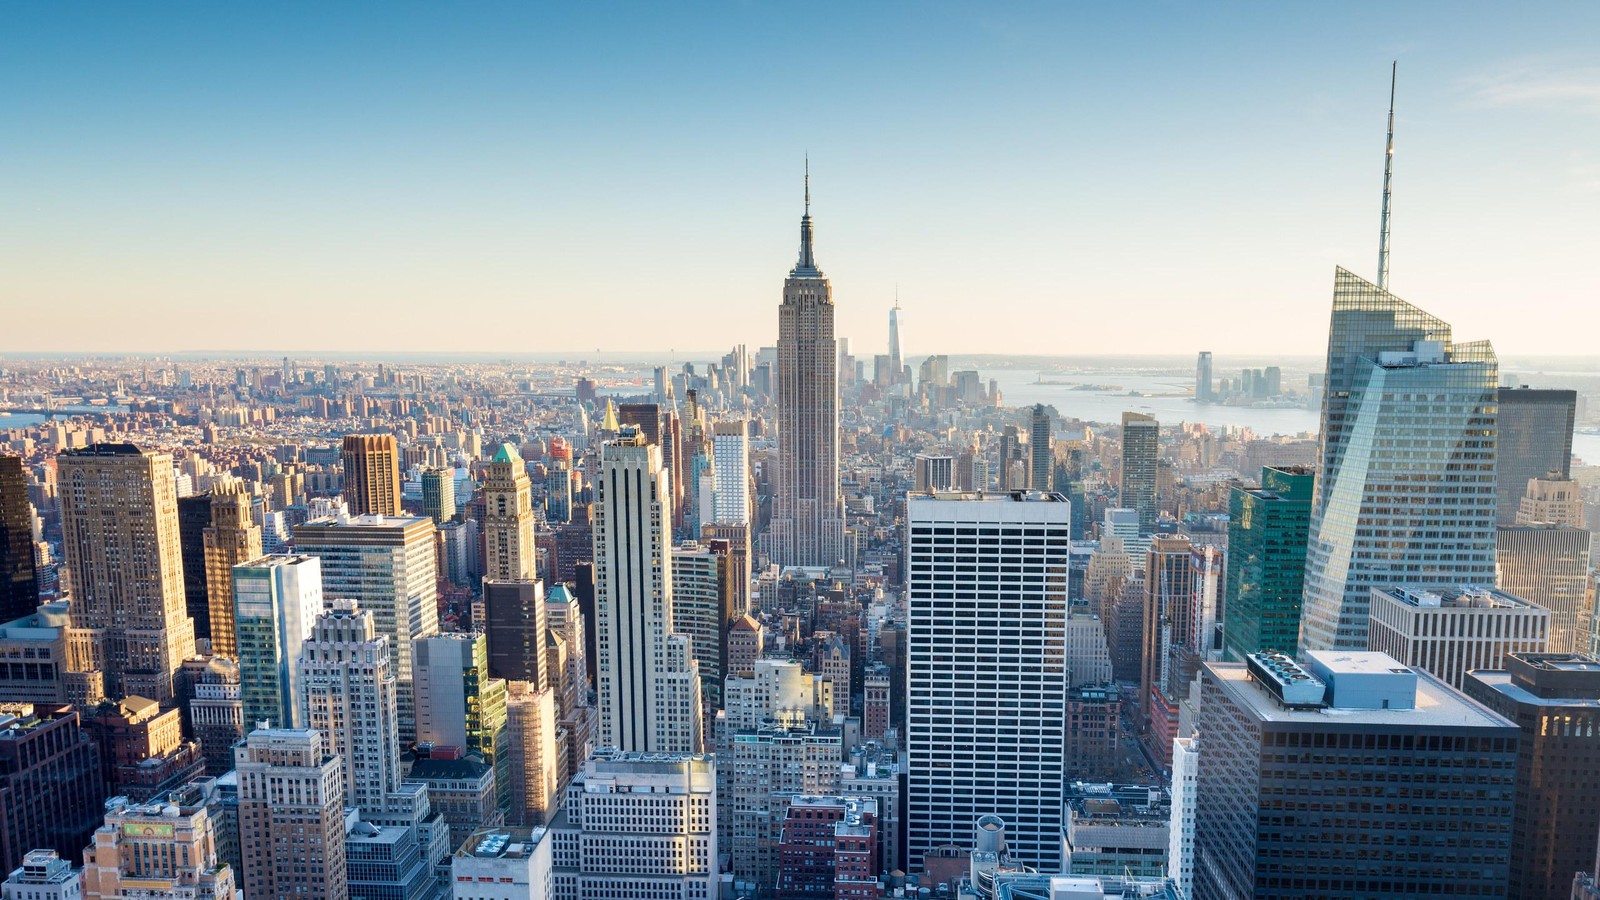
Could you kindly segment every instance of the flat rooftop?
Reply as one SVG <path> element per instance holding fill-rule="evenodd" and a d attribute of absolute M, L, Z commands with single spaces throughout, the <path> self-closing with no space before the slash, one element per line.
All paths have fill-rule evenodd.
<path fill-rule="evenodd" d="M 1286 709 L 1270 694 L 1250 678 L 1245 663 L 1206 663 L 1205 667 L 1239 706 L 1263 722 L 1358 726 L 1362 725 L 1419 726 L 1442 728 L 1516 728 L 1514 724 L 1455 691 L 1425 672 L 1417 671 L 1416 704 L 1414 709 L 1352 709 L 1342 708 Z M 1371 654 L 1382 659 L 1382 672 L 1387 672 L 1394 662 L 1385 654 Z M 1350 652 L 1338 655 L 1362 656 L 1367 654 Z"/>
<path fill-rule="evenodd" d="M 1511 594 L 1490 587 L 1462 586 L 1455 589 L 1442 589 L 1430 590 L 1402 587 L 1373 588 L 1373 593 L 1396 603 L 1419 609 L 1446 610 L 1471 609 L 1540 609 L 1535 604 Z"/>
<path fill-rule="evenodd" d="M 1475 678 L 1490 688 L 1521 704 L 1566 708 L 1583 708 L 1600 709 L 1600 699 L 1577 697 L 1541 696 L 1516 683 L 1510 672 L 1499 670 L 1474 670 L 1468 673 L 1470 678 Z M 1600 667 L 1590 662 L 1589 671 Z"/>

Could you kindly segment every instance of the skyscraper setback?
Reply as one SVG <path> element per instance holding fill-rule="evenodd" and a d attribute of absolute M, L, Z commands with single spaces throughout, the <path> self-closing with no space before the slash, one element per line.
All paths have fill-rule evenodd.
<path fill-rule="evenodd" d="M 593 541 L 598 648 L 599 747 L 638 752 L 699 753 L 702 739 L 701 690 L 690 637 L 672 632 L 671 500 L 668 475 L 663 471 L 659 447 L 649 443 L 637 429 L 628 428 L 601 449 L 601 471 L 596 481 Z"/>
<path fill-rule="evenodd" d="M 771 557 L 780 565 L 832 566 L 841 560 L 844 550 L 844 510 L 839 488 L 838 346 L 834 336 L 834 306 L 829 281 L 816 264 L 809 204 L 809 180 L 807 176 L 805 213 L 802 219 L 799 260 L 785 281 L 779 315 L 777 386 L 778 426 L 778 472 L 775 508 L 770 530 Z"/>

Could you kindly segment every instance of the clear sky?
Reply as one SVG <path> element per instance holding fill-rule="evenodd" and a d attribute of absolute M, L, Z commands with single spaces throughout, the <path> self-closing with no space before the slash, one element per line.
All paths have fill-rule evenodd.
<path fill-rule="evenodd" d="M 1038 3 L 339 3 L 18 2 L 0 3 L 0 351 L 233 349 L 507 351 L 710 349 L 774 341 L 782 278 L 796 256 L 803 153 L 810 152 L 819 263 L 833 280 L 840 332 L 861 356 L 881 351 L 897 283 L 908 356 L 937 352 L 1322 352 L 1334 264 L 1373 276 L 1390 59 L 1400 59 L 1392 289 L 1505 353 L 1594 354 L 1600 310 L 1600 3 Z"/>

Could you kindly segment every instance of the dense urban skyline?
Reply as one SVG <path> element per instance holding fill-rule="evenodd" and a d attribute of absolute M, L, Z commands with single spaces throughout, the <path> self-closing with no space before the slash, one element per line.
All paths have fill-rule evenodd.
<path fill-rule="evenodd" d="M 0 70 L 12 91 L 0 160 L 17 173 L 0 236 L 13 327 L 0 334 L 0 350 L 164 351 L 284 347 L 280 328 L 217 329 L 219 312 L 314 323 L 295 347 L 394 352 L 419 347 L 420 322 L 448 308 L 459 327 L 426 329 L 429 350 L 660 350 L 770 341 L 771 272 L 789 262 L 802 153 L 811 152 L 820 247 L 838 291 L 839 334 L 858 346 L 883 346 L 898 284 L 906 353 L 1245 350 L 1262 320 L 1291 320 L 1275 334 L 1284 352 L 1317 353 L 1330 275 L 1335 265 L 1373 277 L 1388 62 L 1400 59 L 1393 284 L 1474 334 L 1494 332 L 1502 354 L 1585 352 L 1584 328 L 1551 330 L 1537 317 L 1504 317 L 1504 298 L 1581 314 L 1600 288 L 1584 257 L 1600 240 L 1592 210 L 1600 193 L 1600 73 L 1586 55 L 1600 31 L 1600 10 L 1572 3 L 1508 14 L 1493 6 L 1173 9 L 1156 21 L 1136 10 L 817 7 L 800 25 L 781 9 L 752 5 L 703 10 L 384 6 L 281 11 L 200 7 L 10 7 L 1 16 L 10 39 Z M 1107 339 L 1129 303 L 1160 321 L 1207 309 L 1184 326 Z M 655 305 L 693 302 L 719 310 L 715 320 L 649 314 Z M 1072 329 L 1005 328 L 1072 310 Z M 970 330 L 962 313 L 979 303 L 998 327 Z M 485 341 L 482 322 L 507 325 Z"/>

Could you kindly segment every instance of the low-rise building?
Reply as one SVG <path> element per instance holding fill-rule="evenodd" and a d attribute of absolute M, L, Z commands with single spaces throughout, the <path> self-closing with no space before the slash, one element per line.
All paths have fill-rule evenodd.
<path fill-rule="evenodd" d="M 1093 784 L 1078 782 L 1072 784 L 1066 793 L 1067 814 L 1063 837 L 1063 856 L 1068 873 L 1079 875 L 1129 875 L 1153 877 L 1166 875 L 1170 822 L 1170 797 L 1164 789 L 1139 785 Z"/>

